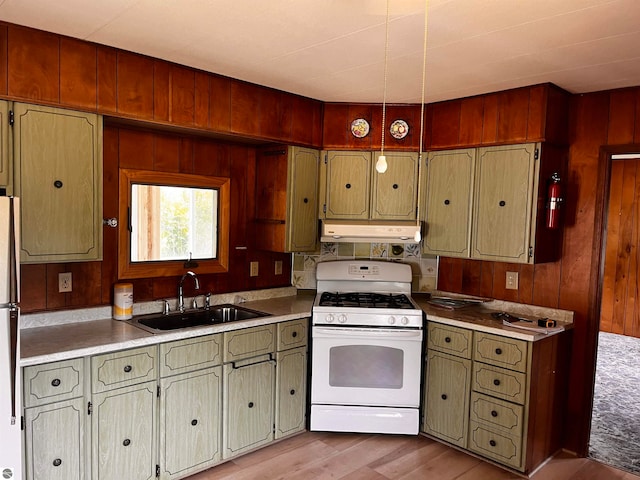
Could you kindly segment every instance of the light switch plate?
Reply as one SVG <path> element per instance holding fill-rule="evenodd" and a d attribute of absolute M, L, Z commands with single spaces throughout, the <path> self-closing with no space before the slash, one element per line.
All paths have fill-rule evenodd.
<path fill-rule="evenodd" d="M 72 291 L 72 273 L 70 272 L 58 273 L 59 286 L 59 290 L 58 288 L 59 293 L 64 293 Z"/>
<path fill-rule="evenodd" d="M 250 275 L 251 277 L 255 277 L 258 276 L 259 268 L 259 262 L 250 262 Z"/>
<path fill-rule="evenodd" d="M 283 262 L 281 261 L 275 261 L 275 275 L 281 275 L 282 273 L 283 266 Z"/>
<path fill-rule="evenodd" d="M 517 290 L 518 288 L 518 272 L 506 272 L 506 289 L 512 289 Z"/>

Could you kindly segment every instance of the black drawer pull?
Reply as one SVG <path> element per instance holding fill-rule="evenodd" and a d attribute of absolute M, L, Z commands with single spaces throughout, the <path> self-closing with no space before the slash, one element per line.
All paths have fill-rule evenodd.
<path fill-rule="evenodd" d="M 63 187 L 63 182 L 59 180 L 55 180 L 53 184 L 55 188 L 57 188 L 59 189 Z"/>
<path fill-rule="evenodd" d="M 124 370 L 124 372 L 128 373 L 132 371 L 132 366 L 130 365 L 126 365 L 123 370 Z"/>
<path fill-rule="evenodd" d="M 56 387 L 60 386 L 61 382 L 61 380 L 57 378 L 56 378 L 51 381 L 51 385 L 54 387 Z"/>
<path fill-rule="evenodd" d="M 500 348 L 496 348 L 495 351 L 496 355 L 501 355 L 502 353 L 502 349 Z"/>
<path fill-rule="evenodd" d="M 292 334 L 292 337 L 295 338 L 296 338 L 298 334 L 295 330 Z"/>
<path fill-rule="evenodd" d="M 492 440 L 489 441 L 489 444 L 493 447 L 495 447 L 497 445 L 496 441 L 492 439 Z"/>
<path fill-rule="evenodd" d="M 392 187 L 393 189 L 397 189 L 399 188 L 398 184 L 393 184 Z"/>
<path fill-rule="evenodd" d="M 494 410 L 491 411 L 491 416 L 495 418 L 496 417 L 498 416 L 498 412 Z"/>
<path fill-rule="evenodd" d="M 442 394 L 441 396 L 442 400 L 446 400 L 447 399 L 447 395 L 446 394 Z"/>
<path fill-rule="evenodd" d="M 307 204 L 309 202 L 308 198 L 305 197 L 303 200 L 303 203 Z"/>
<path fill-rule="evenodd" d="M 504 207 L 506 204 L 506 202 L 502 200 L 502 201 L 499 202 L 499 206 L 502 207 Z"/>
<path fill-rule="evenodd" d="M 193 419 L 191 422 L 192 427 L 193 426 L 196 426 L 198 424 L 198 420 L 197 419 Z"/>
<path fill-rule="evenodd" d="M 254 402 L 249 402 L 248 405 L 249 408 L 253 408 L 254 404 Z"/>
<path fill-rule="evenodd" d="M 500 381 L 499 379 L 495 379 L 494 378 L 493 383 L 495 386 L 499 386 L 501 382 Z"/>
<path fill-rule="evenodd" d="M 445 205 L 449 205 L 450 204 L 450 200 L 449 199 L 445 199 L 444 202 Z"/>
<path fill-rule="evenodd" d="M 127 445 L 128 447 L 131 443 L 130 439 L 125 439 L 123 442 L 123 446 L 127 447 Z"/>
<path fill-rule="evenodd" d="M 293 395 L 291 396 L 295 395 L 296 392 L 295 389 L 291 389 L 289 393 L 291 394 L 289 395 Z"/>
<path fill-rule="evenodd" d="M 449 337 L 445 337 L 445 343 L 451 343 L 451 338 Z"/>
<path fill-rule="evenodd" d="M 60 466 L 62 464 L 62 460 L 58 458 L 56 458 L 53 462 L 53 466 L 56 467 Z"/>
<path fill-rule="evenodd" d="M 349 183 L 348 183 L 344 186 L 348 189 L 352 188 L 351 187 L 351 184 Z"/>

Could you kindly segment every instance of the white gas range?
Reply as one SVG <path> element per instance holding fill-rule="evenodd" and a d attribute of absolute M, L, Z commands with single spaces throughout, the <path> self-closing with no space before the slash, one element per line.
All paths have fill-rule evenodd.
<path fill-rule="evenodd" d="M 405 264 L 380 261 L 342 260 L 317 264 L 317 293 L 313 308 L 312 323 L 311 430 L 377 433 L 418 434 L 421 367 L 422 363 L 423 313 L 411 298 L 411 267 Z"/>

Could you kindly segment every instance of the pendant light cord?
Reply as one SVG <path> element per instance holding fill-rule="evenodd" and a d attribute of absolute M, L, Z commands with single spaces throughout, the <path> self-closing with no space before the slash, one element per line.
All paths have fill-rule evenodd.
<path fill-rule="evenodd" d="M 384 155 L 385 136 L 386 124 L 386 105 L 387 83 L 387 70 L 388 60 L 389 38 L 389 10 L 390 0 L 387 0 L 386 5 L 385 39 L 384 58 L 383 102 L 382 105 L 382 116 L 381 149 L 381 155 Z"/>
<path fill-rule="evenodd" d="M 421 88 L 421 102 L 420 125 L 419 145 L 418 168 L 418 182 L 417 195 L 416 218 L 417 226 L 420 227 L 420 212 L 421 186 L 422 182 L 420 177 L 423 153 L 424 120 L 425 104 L 426 67 L 427 59 L 427 49 L 428 15 L 428 0 L 425 0 L 424 19 L 423 53 L 422 85 Z"/>

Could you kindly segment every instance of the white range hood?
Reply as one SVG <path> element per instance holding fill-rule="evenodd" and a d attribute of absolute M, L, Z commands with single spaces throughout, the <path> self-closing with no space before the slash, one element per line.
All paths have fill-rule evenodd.
<path fill-rule="evenodd" d="M 419 222 L 411 221 L 347 221 L 330 220 L 322 222 L 322 227 L 321 242 L 374 242 L 397 243 L 416 243 L 420 242 L 421 226 Z"/>

